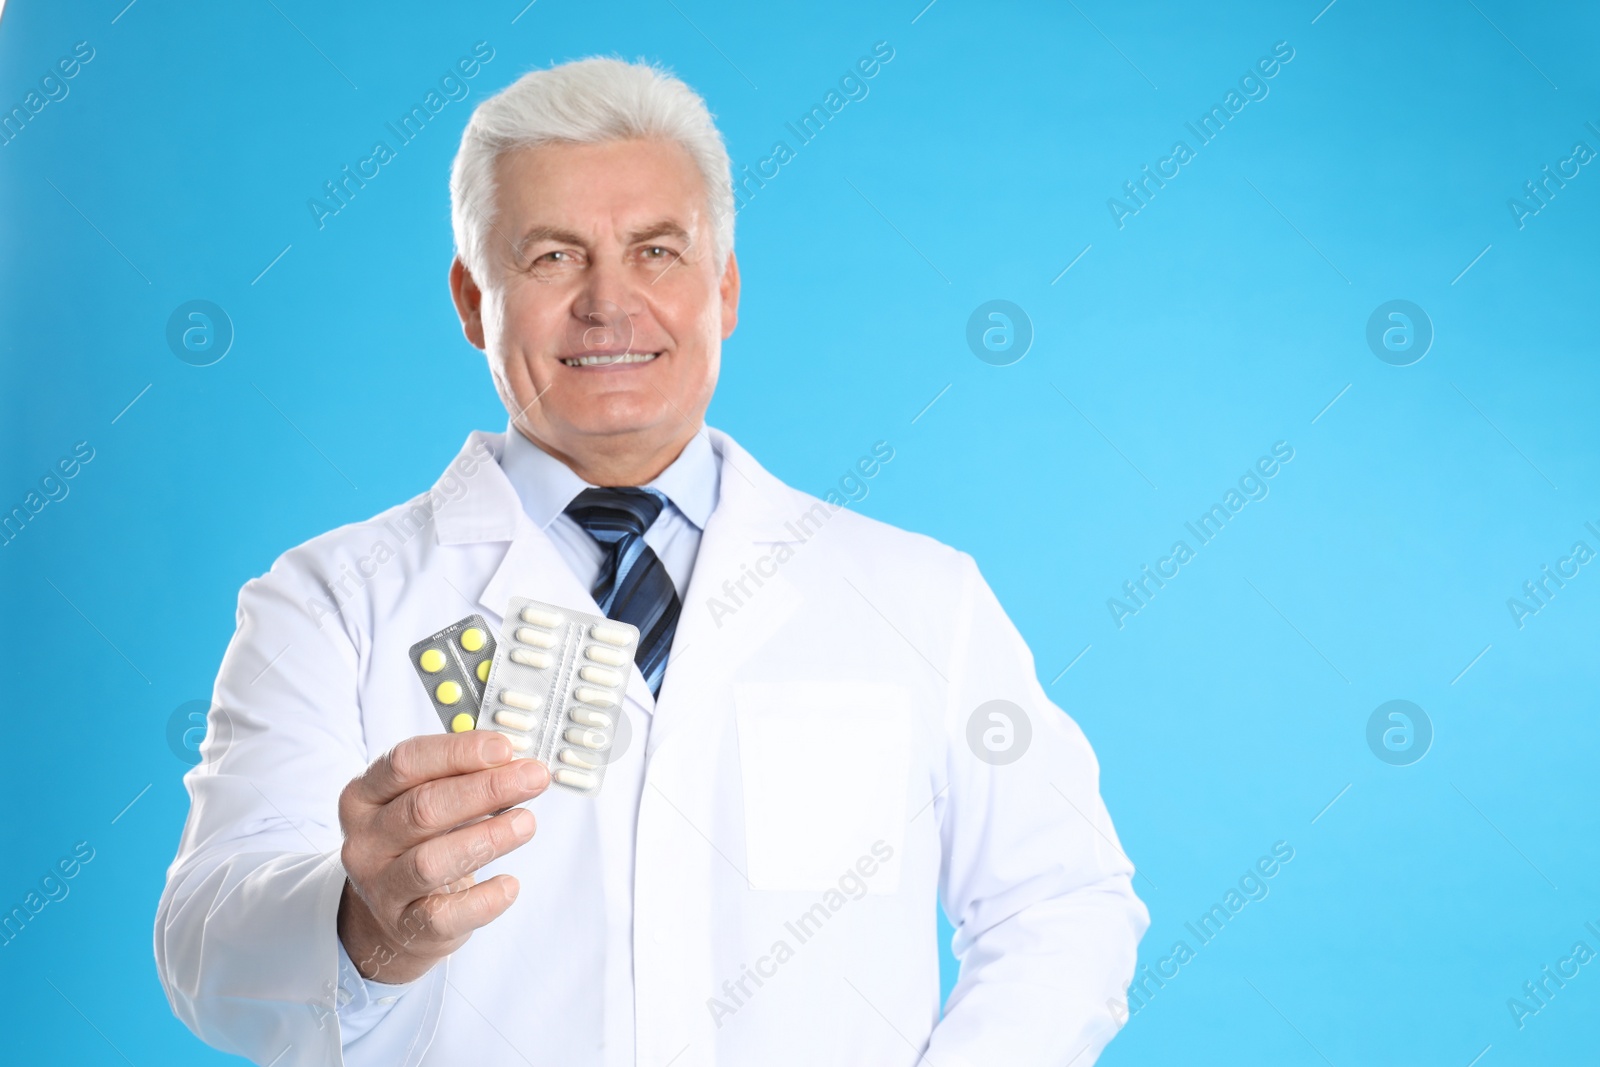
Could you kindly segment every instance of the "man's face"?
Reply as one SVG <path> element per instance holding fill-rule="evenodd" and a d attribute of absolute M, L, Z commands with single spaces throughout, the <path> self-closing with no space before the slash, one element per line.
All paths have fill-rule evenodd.
<path fill-rule="evenodd" d="M 507 152 L 497 160 L 496 214 L 487 233 L 488 278 L 473 279 L 459 261 L 452 266 L 452 287 L 468 339 L 486 351 L 498 392 L 520 430 L 578 468 L 629 457 L 664 467 L 701 424 L 718 378 L 721 341 L 731 334 L 737 321 L 738 270 L 731 254 L 724 270 L 715 260 L 705 187 L 689 153 L 676 142 L 629 140 L 598 144 L 553 144 Z"/>

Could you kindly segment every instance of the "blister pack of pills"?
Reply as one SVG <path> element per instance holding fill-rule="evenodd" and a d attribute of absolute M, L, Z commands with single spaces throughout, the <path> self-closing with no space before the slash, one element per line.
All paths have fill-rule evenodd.
<path fill-rule="evenodd" d="M 508 737 L 518 757 L 541 759 L 551 770 L 553 783 L 590 796 L 599 791 L 615 737 L 640 632 L 632 625 L 520 597 L 512 597 L 505 614 L 478 721 L 478 728 L 500 731 Z"/>
<path fill-rule="evenodd" d="M 442 722 L 451 732 L 463 732 L 475 728 L 497 646 L 490 628 L 480 615 L 472 615 L 411 646 L 410 658 Z"/>

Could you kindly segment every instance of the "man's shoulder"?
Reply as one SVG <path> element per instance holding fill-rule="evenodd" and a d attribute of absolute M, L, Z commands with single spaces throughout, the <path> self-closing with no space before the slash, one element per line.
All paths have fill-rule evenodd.
<path fill-rule="evenodd" d="M 961 569 L 969 558 L 965 553 L 934 538 L 863 514 L 854 508 L 860 501 L 833 489 L 819 497 L 794 486 L 756 464 L 759 473 L 745 481 L 770 479 L 767 491 L 753 494 L 762 498 L 766 541 L 795 544 L 813 542 L 867 561 L 885 564 L 889 569 L 908 568 L 923 572 Z M 727 434 L 713 430 L 720 451 L 731 446 L 741 462 L 750 456 Z M 725 484 L 730 476 L 724 471 Z"/>
<path fill-rule="evenodd" d="M 899 585 L 890 576 L 900 576 L 920 586 L 933 587 L 950 580 L 958 580 L 973 562 L 964 552 L 929 535 L 910 530 L 857 511 L 852 507 L 787 486 L 791 517 L 783 523 L 784 542 L 797 552 L 801 544 L 815 544 L 826 554 L 841 557 L 861 566 L 861 571 L 877 580 Z"/>
<path fill-rule="evenodd" d="M 333 561 L 351 558 L 367 552 L 380 552 L 392 556 L 407 550 L 415 551 L 429 540 L 421 535 L 431 530 L 439 505 L 432 488 L 372 516 L 334 527 L 284 551 L 278 560 L 322 567 Z"/>
<path fill-rule="evenodd" d="M 807 499 L 831 513 L 830 523 L 835 524 L 841 536 L 848 538 L 852 547 L 873 554 L 891 554 L 898 558 L 949 564 L 956 564 L 966 554 L 930 535 L 907 529 L 857 511 L 850 505 L 838 505 L 806 494 Z"/>

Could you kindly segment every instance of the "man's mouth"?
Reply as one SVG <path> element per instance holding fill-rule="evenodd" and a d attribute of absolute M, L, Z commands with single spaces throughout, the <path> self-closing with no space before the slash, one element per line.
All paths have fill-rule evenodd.
<path fill-rule="evenodd" d="M 561 358 L 561 362 L 570 367 L 599 367 L 626 364 L 638 364 L 647 363 L 657 358 L 662 353 L 658 352 L 639 353 L 635 352 L 621 352 L 619 353 L 590 353 L 579 356 Z"/>

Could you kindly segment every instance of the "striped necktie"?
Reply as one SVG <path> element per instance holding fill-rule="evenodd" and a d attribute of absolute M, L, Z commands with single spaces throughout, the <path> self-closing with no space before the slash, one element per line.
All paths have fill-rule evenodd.
<path fill-rule="evenodd" d="M 606 552 L 592 594 L 604 616 L 636 626 L 641 635 L 634 659 L 653 694 L 658 696 L 681 607 L 675 586 L 663 563 L 643 537 L 665 506 L 667 497 L 655 490 L 635 488 L 587 488 L 566 507 L 564 512 L 592 536 Z"/>

